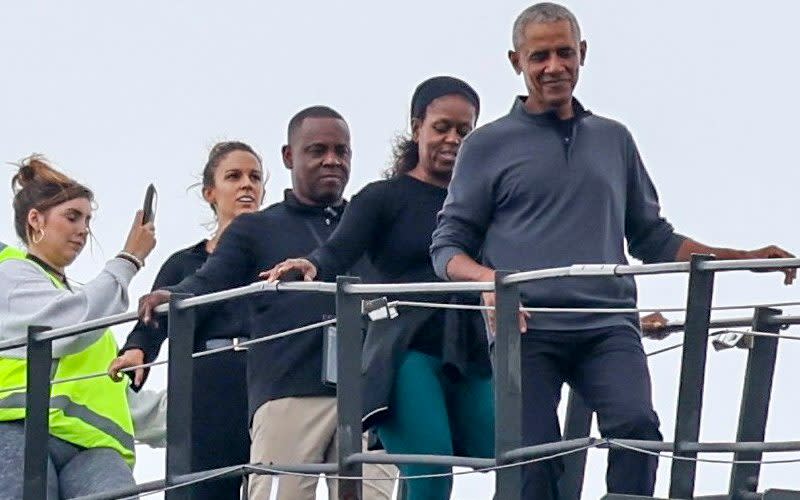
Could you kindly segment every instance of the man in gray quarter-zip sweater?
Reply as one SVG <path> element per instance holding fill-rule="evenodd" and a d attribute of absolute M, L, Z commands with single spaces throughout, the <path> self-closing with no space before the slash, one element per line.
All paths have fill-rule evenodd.
<path fill-rule="evenodd" d="M 513 29 L 514 49 L 508 54 L 515 71 L 524 76 L 529 95 L 516 99 L 509 114 L 472 132 L 460 149 L 449 190 L 433 239 L 431 254 L 438 276 L 456 281 L 494 281 L 494 269 L 530 270 L 593 263 L 626 264 L 625 244 L 631 255 L 647 263 L 688 260 L 693 253 L 712 253 L 723 259 L 791 257 L 789 253 L 775 246 L 749 251 L 710 247 L 675 233 L 661 213 L 656 191 L 642 163 L 632 136 L 622 124 L 589 113 L 572 95 L 587 48 L 574 15 L 562 6 L 547 3 L 532 6 L 519 15 Z M 650 379 L 639 333 L 638 317 L 630 314 L 563 314 L 543 313 L 521 319 L 522 347 L 523 446 L 561 440 L 556 411 L 563 383 L 568 382 L 597 413 L 600 432 L 607 437 L 660 440 L 659 423 L 652 406 Z M 541 307 L 635 308 L 637 291 L 633 277 L 543 279 L 520 286 L 523 304 Z M 608 492 L 652 495 L 654 487 L 657 458 L 628 451 L 610 450 L 607 480 Z M 542 500 L 557 498 L 557 480 L 564 466 L 557 460 L 548 460 L 525 467 L 522 498 Z M 791 284 L 796 272 L 787 270 L 785 282 Z M 494 305 L 494 294 L 484 294 L 484 302 Z"/>

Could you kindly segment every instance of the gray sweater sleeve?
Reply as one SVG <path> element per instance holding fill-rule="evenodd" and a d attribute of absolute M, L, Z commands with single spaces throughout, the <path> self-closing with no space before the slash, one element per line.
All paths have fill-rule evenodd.
<path fill-rule="evenodd" d="M 98 276 L 78 290 L 57 289 L 34 263 L 23 260 L 10 260 L 0 263 L 0 340 L 26 336 L 28 325 L 39 325 L 58 328 L 123 312 L 127 309 L 129 300 L 127 288 L 136 271 L 135 265 L 125 260 L 116 258 L 108 262 Z M 81 351 L 97 340 L 104 333 L 103 329 L 53 341 L 53 357 L 58 358 Z M 19 348 L 3 352 L 3 356 L 25 358 L 25 348 Z"/>
<path fill-rule="evenodd" d="M 164 448 L 166 444 L 166 413 L 167 403 L 166 390 L 155 391 L 149 390 L 142 390 L 136 393 L 128 386 L 127 397 L 134 426 L 134 434 L 136 441 L 148 445 L 152 448 Z"/>
<path fill-rule="evenodd" d="M 645 263 L 652 263 L 673 261 L 685 237 L 675 233 L 673 226 L 659 213 L 661 209 L 656 191 L 651 179 L 644 166 L 634 140 L 626 130 L 626 158 L 628 166 L 627 195 L 625 230 L 629 253 Z"/>
<path fill-rule="evenodd" d="M 465 140 L 457 157 L 453 175 L 444 205 L 438 216 L 438 223 L 432 237 L 431 255 L 435 272 L 441 279 L 449 279 L 446 271 L 448 262 L 456 255 L 465 254 L 477 260 L 485 235 L 486 230 L 492 218 L 494 202 L 493 197 L 493 182 L 490 165 L 487 161 L 485 149 L 469 140 L 475 136 L 470 136 Z"/>

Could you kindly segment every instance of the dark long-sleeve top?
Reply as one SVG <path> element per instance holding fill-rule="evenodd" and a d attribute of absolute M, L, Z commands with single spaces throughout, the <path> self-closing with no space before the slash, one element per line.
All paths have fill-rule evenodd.
<path fill-rule="evenodd" d="M 457 158 L 453 179 L 433 237 L 431 252 L 437 274 L 445 278 L 447 263 L 456 254 L 467 254 L 494 269 L 527 270 L 596 263 L 626 264 L 625 242 L 631 255 L 647 263 L 673 260 L 685 238 L 677 234 L 661 214 L 658 197 L 629 131 L 616 121 L 593 115 L 574 100 L 575 118 L 565 136 L 563 124 L 554 113 L 533 114 L 524 109 L 524 98 L 517 98 L 509 114 L 476 130 L 466 138 Z M 535 281 L 521 286 L 524 305 L 543 307 L 635 307 L 636 287 L 633 277 L 571 277 Z M 625 325 L 638 330 L 638 317 L 628 314 L 607 314 L 599 315 L 539 313 L 530 318 L 529 327 L 541 330 L 580 330 Z"/>
<path fill-rule="evenodd" d="M 206 340 L 216 338 L 246 337 L 249 333 L 249 323 L 247 322 L 246 303 L 239 299 L 201 306 L 197 310 L 197 314 L 203 320 L 196 322 L 195 339 L 195 350 L 201 350 Z M 206 261 L 210 255 L 206 249 L 206 239 L 192 246 L 181 250 L 171 255 L 162 266 L 155 279 L 152 290 L 156 290 L 180 283 L 183 279 L 197 271 Z M 157 327 L 146 325 L 140 321 L 136 323 L 121 351 L 138 348 L 145 353 L 145 362 L 150 362 L 157 358 L 161 347 L 167 337 L 168 323 L 166 316 L 160 318 Z"/>
<path fill-rule="evenodd" d="M 244 353 L 228 352 L 193 360 L 192 437 L 191 463 L 194 471 L 237 464 L 248 458 L 250 441 L 248 431 L 247 404 Z M 205 341 L 217 338 L 245 337 L 249 335 L 248 305 L 245 299 L 235 299 L 196 307 L 195 336 L 195 351 L 205 350 Z M 193 246 L 177 251 L 166 260 L 159 271 L 153 284 L 153 290 L 177 284 L 195 272 L 203 265 L 210 255 L 206 249 L 207 240 L 202 240 Z M 138 348 L 144 351 L 146 363 L 156 359 L 168 332 L 168 316 L 159 316 L 157 328 L 137 322 L 127 339 L 122 351 Z M 238 484 L 219 483 L 212 491 L 220 498 L 225 498 L 224 490 L 238 492 Z"/>
<path fill-rule="evenodd" d="M 308 254 L 328 238 L 337 225 L 345 204 L 333 207 L 310 206 L 303 204 L 287 189 L 284 200 L 258 212 L 238 216 L 224 232 L 215 250 L 200 269 L 176 285 L 167 288 L 172 291 L 200 295 L 249 284 L 258 280 L 258 273 L 271 268 L 286 259 Z M 247 353 L 248 393 L 250 416 L 263 404 L 272 400 L 287 397 L 318 396 L 334 396 L 336 390 L 322 383 L 322 335 L 317 331 L 311 331 L 249 346 Z M 254 294 L 246 299 L 251 308 L 249 318 L 251 326 L 250 338 L 259 338 L 327 319 L 335 314 L 334 295 L 300 292 Z M 355 267 L 352 274 L 359 275 L 362 270 Z"/>
<path fill-rule="evenodd" d="M 308 257 L 318 268 L 319 279 L 329 281 L 354 264 L 362 255 L 366 255 L 382 281 L 393 283 L 420 281 L 441 281 L 434 272 L 428 250 L 431 242 L 431 235 L 436 225 L 436 215 L 441 208 L 447 194 L 446 189 L 421 181 L 407 174 L 394 178 L 370 183 L 352 198 L 337 229 L 329 239 Z"/>
<path fill-rule="evenodd" d="M 348 268 L 364 254 L 376 272 L 378 281 L 392 283 L 440 281 L 434 271 L 429 252 L 432 233 L 436 225 L 436 216 L 448 194 L 446 189 L 419 180 L 409 175 L 402 175 L 394 178 L 370 183 L 352 198 L 337 229 L 325 243 L 307 257 L 318 267 L 319 279 L 328 281 Z M 454 350 L 448 348 L 449 341 L 444 338 L 446 326 L 444 311 L 436 311 L 429 320 L 414 332 L 408 332 L 410 347 L 434 355 L 440 356 Z M 478 352 L 476 357 L 485 358 L 485 342 L 468 342 L 461 339 L 458 344 Z M 413 297 L 409 299 L 449 302 L 452 298 L 439 295 Z M 465 369 L 466 360 L 476 353 L 460 352 L 459 368 Z M 455 326 L 452 330 L 453 337 L 462 336 L 464 328 L 457 332 Z M 474 332 L 484 341 L 484 331 Z M 467 322 L 459 321 L 464 327 Z"/>

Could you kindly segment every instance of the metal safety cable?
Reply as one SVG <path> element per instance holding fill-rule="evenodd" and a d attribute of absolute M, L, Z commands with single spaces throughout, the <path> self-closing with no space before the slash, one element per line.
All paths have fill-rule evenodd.
<path fill-rule="evenodd" d="M 290 330 L 236 344 L 194 353 L 192 354 L 192 358 L 198 358 L 232 350 L 240 350 L 249 346 L 313 330 L 336 323 L 336 319 L 330 319 Z M 66 378 L 51 380 L 51 386 L 64 383 L 109 376 L 107 371 Z M 139 369 L 148 368 L 156 366 L 168 364 L 168 360 L 162 360 L 129 367 L 119 370 L 122 373 L 133 372 Z M 25 390 L 27 386 L 19 386 L 15 387 L 0 389 L 0 394 L 5 393 Z"/>

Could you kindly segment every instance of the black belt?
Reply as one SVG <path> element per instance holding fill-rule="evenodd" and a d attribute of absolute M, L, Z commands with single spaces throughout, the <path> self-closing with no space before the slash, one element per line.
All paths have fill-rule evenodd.
<path fill-rule="evenodd" d="M 247 347 L 237 347 L 242 343 L 250 339 L 246 337 L 235 337 L 233 338 L 215 338 L 206 340 L 204 345 L 206 350 L 216 349 L 233 346 L 233 351 L 242 351 L 247 350 Z"/>

